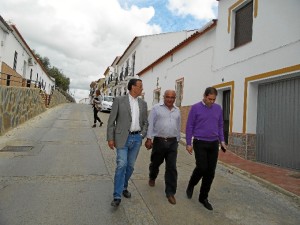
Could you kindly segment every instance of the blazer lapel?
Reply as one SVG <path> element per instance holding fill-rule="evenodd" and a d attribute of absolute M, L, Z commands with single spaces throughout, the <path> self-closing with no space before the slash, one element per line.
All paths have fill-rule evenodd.
<path fill-rule="evenodd" d="M 131 116 L 132 118 L 131 107 L 130 106 L 129 95 L 126 95 L 125 100 L 125 104 L 127 107 L 128 112 L 131 119 L 132 119 Z"/>
<path fill-rule="evenodd" d="M 139 111 L 139 116 L 140 114 L 139 119 L 140 124 L 142 124 L 142 115 L 141 117 L 142 113 L 142 109 L 143 109 L 142 105 L 142 101 L 139 97 L 138 99 Z"/>

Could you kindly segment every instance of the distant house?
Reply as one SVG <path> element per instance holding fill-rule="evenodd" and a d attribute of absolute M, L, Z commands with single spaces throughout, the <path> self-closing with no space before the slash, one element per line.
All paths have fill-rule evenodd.
<path fill-rule="evenodd" d="M 135 37 L 121 56 L 116 58 L 110 67 L 109 74 L 106 76 L 108 81 L 106 86 L 110 89 L 108 92 L 112 93 L 113 96 L 118 96 L 127 94 L 127 86 L 128 80 L 134 77 L 137 78 L 136 73 L 162 55 L 171 48 L 175 46 L 180 42 L 184 40 L 194 33 L 195 29 L 191 31 L 184 31 L 168 33 L 157 34 L 153 35 L 139 36 Z"/>
<path fill-rule="evenodd" d="M 50 94 L 52 90 L 55 86 L 55 79 L 49 76 L 43 67 L 40 61 L 36 58 L 34 54 L 18 30 L 15 25 L 11 25 L 5 22 L 5 21 L 0 15 L 0 40 L 1 44 L 0 49 L 0 64 L 1 79 L 0 84 L 7 86 L 34 87 L 39 88 L 45 92 L 46 94 Z"/>
<path fill-rule="evenodd" d="M 203 92 L 207 86 L 215 86 L 218 90 L 217 103 L 222 105 L 224 113 L 224 131 L 230 150 L 242 157 L 249 159 L 293 169 L 300 170 L 300 115 L 300 24 L 298 20 L 300 1 L 287 1 L 275 0 L 271 1 L 251 0 L 219 0 L 218 20 L 214 20 L 185 40 L 137 72 L 144 84 L 144 98 L 147 102 L 149 109 L 155 104 L 162 100 L 162 95 L 166 89 L 175 89 L 177 94 L 176 105 L 180 107 L 182 114 L 182 131 L 185 132 L 186 119 L 191 105 L 202 100 Z"/>

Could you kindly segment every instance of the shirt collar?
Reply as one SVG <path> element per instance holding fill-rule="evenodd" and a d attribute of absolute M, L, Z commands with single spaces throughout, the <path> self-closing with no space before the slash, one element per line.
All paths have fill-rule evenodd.
<path fill-rule="evenodd" d="M 129 95 L 129 99 L 133 100 L 137 100 L 138 98 L 139 97 L 134 98 L 131 94 L 130 96 L 130 92 L 128 95 Z"/>
<path fill-rule="evenodd" d="M 163 103 L 165 102 L 160 102 L 159 105 L 162 106 L 169 108 Z M 171 111 L 179 108 L 173 104 L 173 109 L 172 107 Z"/>

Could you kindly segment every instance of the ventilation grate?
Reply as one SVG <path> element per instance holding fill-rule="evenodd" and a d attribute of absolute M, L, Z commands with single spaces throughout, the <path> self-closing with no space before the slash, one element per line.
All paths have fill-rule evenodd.
<path fill-rule="evenodd" d="M 0 152 L 24 152 L 29 151 L 34 147 L 32 146 L 6 146 L 0 150 Z"/>

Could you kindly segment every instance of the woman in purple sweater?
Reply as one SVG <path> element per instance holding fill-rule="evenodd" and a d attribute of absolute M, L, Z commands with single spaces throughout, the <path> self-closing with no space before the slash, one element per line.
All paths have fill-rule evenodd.
<path fill-rule="evenodd" d="M 191 176 L 186 192 L 188 198 L 192 198 L 194 188 L 202 178 L 199 198 L 197 199 L 209 210 L 214 210 L 208 199 L 208 195 L 215 175 L 215 171 L 218 157 L 219 143 L 221 143 L 221 147 L 224 152 L 226 151 L 226 146 L 224 141 L 223 124 L 223 115 L 221 106 L 215 103 L 217 91 L 214 87 L 208 87 L 205 91 L 202 101 L 193 105 L 189 113 L 186 128 L 186 149 L 191 156 L 194 148 L 196 162 L 196 166 Z M 192 143 L 192 137 L 193 139 L 193 146 Z"/>

